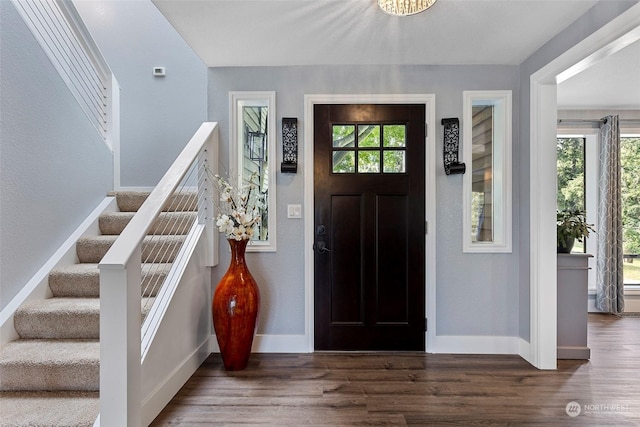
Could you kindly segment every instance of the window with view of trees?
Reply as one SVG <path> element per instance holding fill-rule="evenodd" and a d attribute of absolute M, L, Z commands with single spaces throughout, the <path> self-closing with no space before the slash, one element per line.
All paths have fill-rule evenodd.
<path fill-rule="evenodd" d="M 559 210 L 585 210 L 585 138 L 557 138 L 558 195 L 557 206 Z"/>
<path fill-rule="evenodd" d="M 640 284 L 640 257 L 640 237 L 640 137 L 622 137 L 620 141 L 621 179 L 621 184 L 623 223 L 623 241 L 624 267 L 623 271 L 625 284 Z"/>
<path fill-rule="evenodd" d="M 640 284 L 640 137 L 622 136 L 620 141 L 621 185 L 623 224 L 624 284 Z M 597 155 L 590 163 L 586 155 L 586 139 L 579 137 L 559 137 L 557 141 L 557 151 L 558 191 L 557 206 L 558 210 L 575 209 L 587 211 L 586 196 L 586 181 L 588 174 L 597 173 Z M 577 241 L 573 252 L 585 252 L 585 246 Z"/>

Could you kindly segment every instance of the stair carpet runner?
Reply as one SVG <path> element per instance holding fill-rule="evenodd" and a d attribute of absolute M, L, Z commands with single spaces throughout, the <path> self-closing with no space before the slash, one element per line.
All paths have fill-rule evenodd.
<path fill-rule="evenodd" d="M 92 426 L 99 412 L 99 262 L 149 194 L 140 192 L 118 192 L 111 194 L 116 196 L 119 212 L 101 214 L 99 221 L 101 236 L 83 237 L 76 244 L 78 264 L 54 269 L 49 275 L 49 286 L 53 294 L 52 298 L 26 303 L 17 310 L 14 316 L 14 326 L 20 338 L 0 348 L 0 426 Z M 148 284 L 162 283 L 188 231 L 196 217 L 196 197 L 191 193 L 174 196 L 167 206 L 177 206 L 180 211 L 169 209 L 161 214 L 149 233 L 163 236 L 146 237 L 142 247 L 143 259 L 152 259 L 155 264 L 142 264 L 142 317 L 148 313 L 159 286 L 151 286 L 145 291 Z"/>

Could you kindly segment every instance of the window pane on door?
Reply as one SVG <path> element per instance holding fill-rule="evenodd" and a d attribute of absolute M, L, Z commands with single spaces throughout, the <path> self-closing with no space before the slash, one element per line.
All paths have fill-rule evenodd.
<path fill-rule="evenodd" d="M 405 151 L 397 150 L 385 150 L 383 153 L 383 173 L 402 173 L 406 172 L 405 165 Z"/>
<path fill-rule="evenodd" d="M 380 147 L 380 125 L 358 125 L 358 147 Z"/>
<path fill-rule="evenodd" d="M 355 173 L 355 151 L 334 151 L 332 156 L 333 160 L 333 165 L 332 169 L 333 173 Z"/>
<path fill-rule="evenodd" d="M 368 151 L 358 151 L 358 173 L 380 173 L 380 152 L 367 150 Z"/>
<path fill-rule="evenodd" d="M 406 125 L 384 125 L 383 130 L 384 140 L 383 145 L 386 149 L 386 147 L 406 147 Z"/>
<path fill-rule="evenodd" d="M 336 148 L 355 147 L 355 125 L 333 125 L 332 130 L 332 145 Z"/>

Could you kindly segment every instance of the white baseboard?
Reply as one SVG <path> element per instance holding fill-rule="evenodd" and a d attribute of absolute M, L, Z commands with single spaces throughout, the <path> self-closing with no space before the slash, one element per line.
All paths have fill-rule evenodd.
<path fill-rule="evenodd" d="M 637 294 L 637 291 L 629 291 L 625 290 L 624 303 L 624 312 L 640 312 L 640 295 Z M 590 292 L 588 296 L 588 313 L 603 313 L 599 310 L 595 307 L 595 293 Z"/>
<path fill-rule="evenodd" d="M 470 354 L 520 354 L 521 350 L 521 338 L 513 336 L 458 336 L 436 335 L 435 353 Z"/>
<path fill-rule="evenodd" d="M 533 361 L 531 355 L 531 346 L 530 342 L 525 340 L 521 338 L 518 338 L 518 343 L 519 349 L 518 353 L 522 358 L 528 362 L 533 365 Z"/>
<path fill-rule="evenodd" d="M 295 335 L 257 334 L 254 338 L 252 349 L 252 353 L 309 353 L 308 342 L 306 335 Z M 219 353 L 220 351 L 217 341 L 216 336 L 212 334 L 210 341 L 210 353 Z"/>
<path fill-rule="evenodd" d="M 640 312 L 640 295 L 625 295 L 624 300 L 624 311 L 626 312 L 635 313 Z"/>
<path fill-rule="evenodd" d="M 485 354 L 521 354 L 524 341 L 518 337 L 474 336 L 436 336 L 436 341 L 433 353 Z M 251 352 L 258 353 L 307 353 L 313 351 L 309 349 L 307 337 L 303 335 L 255 335 Z M 219 353 L 219 347 L 215 335 L 211 335 L 210 350 L 213 353 Z"/>

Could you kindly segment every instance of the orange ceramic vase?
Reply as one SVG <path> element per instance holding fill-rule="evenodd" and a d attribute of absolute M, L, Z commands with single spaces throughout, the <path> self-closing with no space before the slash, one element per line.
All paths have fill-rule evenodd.
<path fill-rule="evenodd" d="M 228 239 L 231 249 L 231 260 L 229 268 L 218 284 L 213 298 L 212 309 L 214 328 L 225 368 L 231 371 L 242 370 L 247 366 L 256 329 L 256 323 L 260 302 L 259 290 L 255 281 L 248 269 L 245 262 L 245 252 L 248 241 L 244 240 L 239 241 Z"/>

